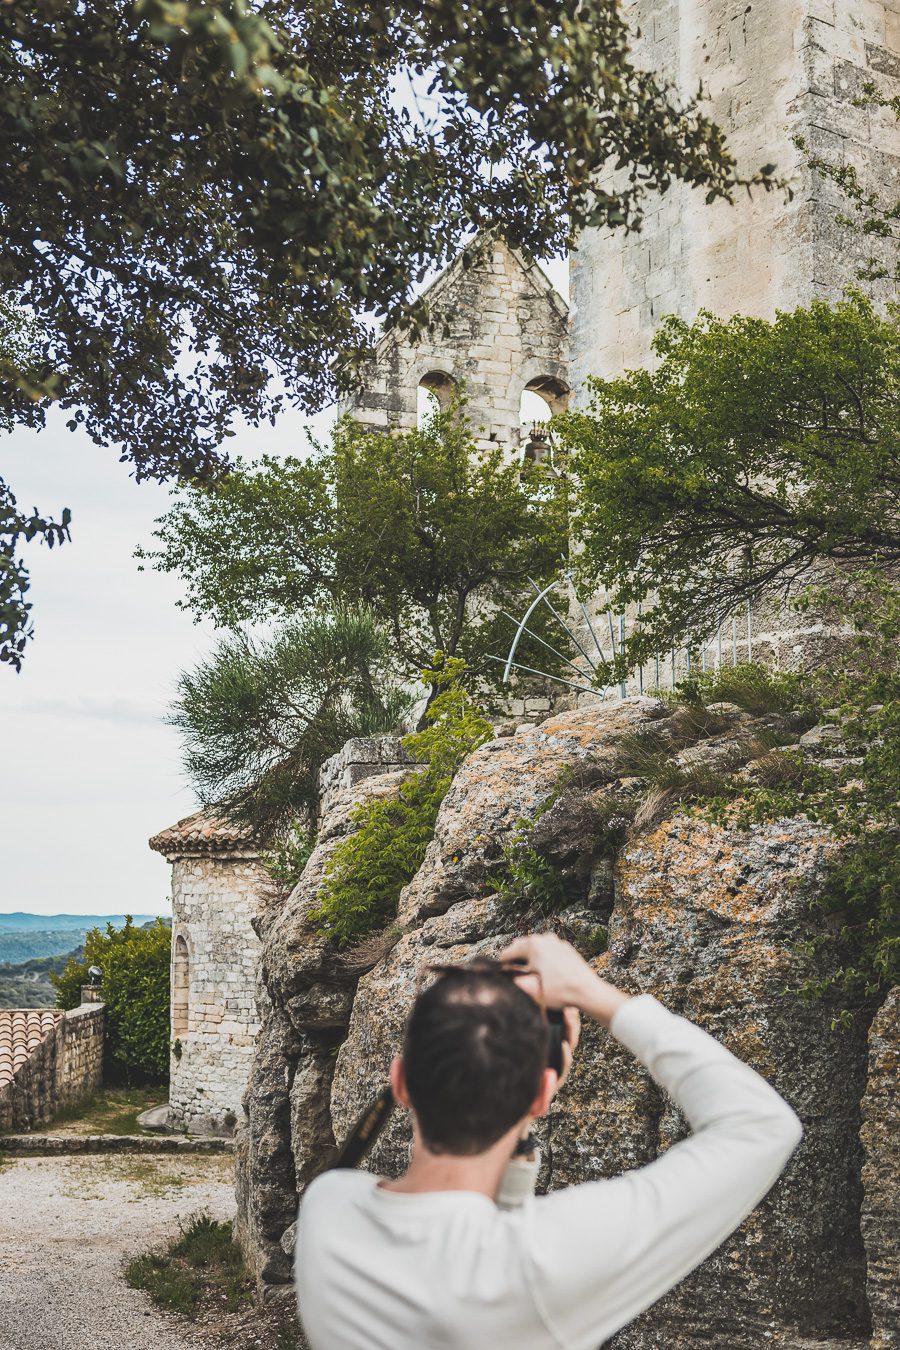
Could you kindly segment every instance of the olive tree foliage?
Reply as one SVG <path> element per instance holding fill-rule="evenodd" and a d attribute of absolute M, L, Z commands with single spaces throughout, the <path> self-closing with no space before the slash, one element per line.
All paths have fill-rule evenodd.
<path fill-rule="evenodd" d="M 826 560 L 853 568 L 900 563 L 900 306 L 881 314 L 861 293 L 849 293 L 835 306 L 818 302 L 768 321 L 740 316 L 724 321 L 703 312 L 692 325 L 673 317 L 665 320 L 653 344 L 659 362 L 654 370 L 634 370 L 616 380 L 592 380 L 590 407 L 559 422 L 577 480 L 572 509 L 582 587 L 608 587 L 614 609 L 642 603 L 642 622 L 626 644 L 622 663 L 629 667 L 655 653 L 712 631 L 735 606 L 766 594 L 798 595 Z"/>
<path fill-rule="evenodd" d="M 54 398 L 98 444 L 114 447 L 141 477 L 211 479 L 228 466 L 223 446 L 238 415 L 257 425 L 289 401 L 312 410 L 350 379 L 372 332 L 365 313 L 391 324 L 421 322 L 425 310 L 414 298 L 418 284 L 486 223 L 538 256 L 563 249 L 570 232 L 588 222 L 636 227 L 645 197 L 682 179 L 713 199 L 729 197 L 741 182 L 772 186 L 772 165 L 741 177 L 717 127 L 631 58 L 619 0 L 377 0 L 257 0 L 104 0 L 75 6 L 64 0 L 20 0 L 0 7 L 0 290 L 36 319 L 35 348 L 27 367 L 0 349 L 0 416 L 40 427 Z M 8 530 L 54 538 L 54 524 L 7 503 Z M 11 608 L 2 615 L 6 659 L 21 660 L 22 614 Z M 429 113 L 420 116 L 404 93 L 410 82 L 427 93 Z M 0 595 L 9 596 L 27 580 L 21 571 Z"/>
<path fill-rule="evenodd" d="M 0 478 L 0 662 L 19 667 L 30 631 L 30 604 L 26 598 L 29 582 L 28 573 L 20 554 L 20 542 L 40 538 L 50 547 L 69 539 L 70 512 L 64 509 L 56 520 L 46 517 L 35 508 L 23 510 L 8 484 Z M 16 368 L 23 371 L 28 368 L 35 340 L 35 325 L 23 309 L 0 296 L 0 360 L 15 364 Z M 16 423 L 12 410 L 0 401 L 0 434 L 11 431 Z"/>
<path fill-rule="evenodd" d="M 266 459 L 239 467 L 214 486 L 190 485 L 177 490 L 174 507 L 157 523 L 158 549 L 141 556 L 160 570 L 176 573 L 185 585 L 182 607 L 225 628 L 307 612 L 328 604 L 365 604 L 384 626 L 398 676 L 414 680 L 438 650 L 468 663 L 470 680 L 483 690 L 495 683 L 500 667 L 492 658 L 507 648 L 512 631 L 503 609 L 519 610 L 530 578 L 548 580 L 562 564 L 568 551 L 568 483 L 538 466 L 525 472 L 498 447 L 488 452 L 475 447 L 461 402 L 434 414 L 419 431 L 374 433 L 345 418 L 339 423 L 328 448 L 314 447 L 307 458 Z M 525 657 L 537 649 L 521 647 Z"/>
<path fill-rule="evenodd" d="M 266 639 L 234 634 L 223 640 L 206 660 L 180 676 L 171 722 L 184 736 L 184 767 L 201 802 L 248 823 L 264 838 L 280 834 L 297 819 L 307 820 L 316 803 L 316 775 L 323 762 L 350 738 L 392 731 L 411 705 L 411 697 L 389 677 L 387 639 L 369 611 L 343 608 L 287 623 Z"/>

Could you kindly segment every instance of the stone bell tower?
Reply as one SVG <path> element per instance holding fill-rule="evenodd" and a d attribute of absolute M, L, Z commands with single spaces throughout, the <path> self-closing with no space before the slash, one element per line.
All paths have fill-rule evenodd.
<path fill-rule="evenodd" d="M 864 187 L 892 201 L 900 195 L 900 134 L 892 110 L 858 103 L 868 83 L 888 98 L 900 92 L 900 3 L 896 0 L 637 0 L 628 8 L 638 62 L 666 77 L 687 97 L 703 82 L 707 112 L 723 128 L 741 174 L 748 176 L 767 162 L 792 183 L 793 197 L 779 191 L 736 194 L 735 203 L 704 204 L 704 192 L 675 185 L 667 194 L 650 200 L 642 233 L 627 237 L 608 231 L 586 230 L 573 257 L 571 276 L 572 333 L 570 378 L 576 393 L 587 375 L 610 377 L 648 362 L 650 342 L 662 315 L 674 313 L 690 322 L 703 307 L 724 318 L 737 312 L 772 319 L 776 311 L 834 297 L 854 279 L 855 268 L 874 248 L 834 221 L 843 201 L 834 187 L 809 170 L 793 139 L 800 136 L 815 156 L 855 168 Z"/>

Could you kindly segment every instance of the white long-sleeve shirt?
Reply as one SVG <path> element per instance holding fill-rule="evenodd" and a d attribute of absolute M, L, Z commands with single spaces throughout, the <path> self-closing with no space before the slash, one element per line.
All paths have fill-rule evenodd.
<path fill-rule="evenodd" d="M 650 1164 L 612 1179 L 589 1182 L 529 1200 L 518 1210 L 503 1213 L 486 1195 L 462 1190 L 412 1194 L 380 1189 L 376 1175 L 356 1171 L 331 1171 L 314 1180 L 303 1197 L 297 1229 L 296 1278 L 301 1319 L 312 1350 L 592 1350 L 663 1295 L 717 1247 L 768 1192 L 799 1141 L 802 1129 L 794 1112 L 763 1079 L 698 1028 L 644 994 L 619 1006 L 610 1032 L 643 1063 L 684 1112 L 693 1133 Z"/>

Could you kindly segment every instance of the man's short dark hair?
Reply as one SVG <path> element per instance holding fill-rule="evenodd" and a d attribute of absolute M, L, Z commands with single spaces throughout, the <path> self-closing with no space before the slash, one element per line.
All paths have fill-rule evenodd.
<path fill-rule="evenodd" d="M 471 1156 L 485 1151 L 526 1115 L 539 1090 L 542 1072 L 547 1065 L 548 1031 L 546 1020 L 537 1003 L 498 967 L 487 964 L 451 967 L 417 998 L 408 1021 L 403 1054 L 407 1087 L 424 1142 L 432 1152 Z"/>

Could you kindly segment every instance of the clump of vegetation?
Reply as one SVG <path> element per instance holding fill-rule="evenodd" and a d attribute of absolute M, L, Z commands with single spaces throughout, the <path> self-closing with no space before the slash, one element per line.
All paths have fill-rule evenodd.
<path fill-rule="evenodd" d="M 233 1237 L 231 1222 L 218 1222 L 207 1214 L 199 1214 L 180 1230 L 180 1235 L 163 1253 L 144 1253 L 130 1261 L 125 1268 L 125 1279 L 132 1288 L 144 1290 L 156 1304 L 189 1318 L 195 1318 L 204 1299 L 215 1297 L 220 1308 L 223 1300 L 226 1311 L 233 1312 L 252 1298 L 253 1282 Z"/>
<path fill-rule="evenodd" d="M 280 834 L 273 841 L 270 849 L 263 854 L 261 860 L 270 877 L 283 892 L 288 893 L 294 888 L 302 875 L 315 847 L 316 833 L 301 821 L 295 820 Z"/>
<path fill-rule="evenodd" d="M 136 927 L 129 915 L 122 929 L 107 923 L 105 934 L 98 927 L 90 930 L 85 939 L 83 960 L 70 959 L 61 975 L 51 975 L 60 1008 L 73 1008 L 81 1002 L 81 987 L 89 983 L 88 967 L 95 964 L 102 972 L 103 997 L 106 1007 L 106 1030 L 104 1048 L 104 1075 L 107 1081 L 131 1084 L 166 1082 L 168 1078 L 169 1052 L 170 957 L 171 931 L 161 918 L 145 927 Z"/>
<path fill-rule="evenodd" d="M 676 686 L 675 697 L 687 704 L 689 709 L 700 707 L 719 702 L 730 703 L 755 716 L 761 716 L 769 713 L 788 714 L 794 711 L 810 712 L 810 685 L 808 677 L 795 672 L 774 671 L 757 663 L 745 662 L 704 672 L 696 672 Z"/>
<path fill-rule="evenodd" d="M 424 678 L 441 690 L 428 710 L 424 729 L 404 739 L 404 746 L 424 767 L 404 781 L 396 798 L 359 805 L 350 819 L 358 828 L 339 845 L 332 856 L 320 894 L 320 903 L 311 918 L 339 949 L 357 943 L 389 922 L 395 916 L 401 890 L 417 872 L 434 831 L 438 810 L 463 759 L 493 736 L 492 729 L 463 686 L 465 663 L 438 654 L 434 668 L 424 672 Z"/>
<path fill-rule="evenodd" d="M 531 822 L 521 818 L 511 841 L 503 850 L 503 861 L 498 871 L 488 878 L 487 885 L 504 905 L 539 916 L 556 913 L 572 902 L 560 870 L 546 857 L 537 851 L 531 840 Z"/>
<path fill-rule="evenodd" d="M 485 883 L 503 904 L 541 918 L 558 912 L 578 901 L 577 885 L 536 845 L 535 826 L 548 813 L 571 783 L 573 775 L 567 767 L 563 769 L 554 788 L 530 818 L 520 818 L 510 841 L 503 849 L 502 863 Z M 592 839 L 595 857 L 612 857 L 625 842 L 632 817 L 631 805 L 609 797 L 591 807 Z M 600 951 L 605 949 L 606 933 L 604 928 L 602 935 Z"/>

